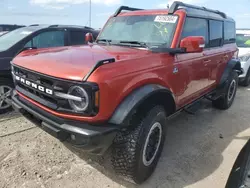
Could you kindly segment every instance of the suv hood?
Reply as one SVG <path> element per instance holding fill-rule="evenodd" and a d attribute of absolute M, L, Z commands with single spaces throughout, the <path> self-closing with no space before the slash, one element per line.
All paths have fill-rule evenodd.
<path fill-rule="evenodd" d="M 55 77 L 72 80 L 82 81 L 84 77 L 98 61 L 105 59 L 111 58 L 115 58 L 117 61 L 136 58 L 138 57 L 145 56 L 145 54 L 150 53 L 148 50 L 144 49 L 132 48 L 117 46 L 110 46 L 92 45 L 94 46 L 84 45 L 86 46 L 63 47 L 50 49 L 46 49 L 32 50 L 25 51 L 18 55 L 13 61 L 14 64 L 37 72 Z"/>

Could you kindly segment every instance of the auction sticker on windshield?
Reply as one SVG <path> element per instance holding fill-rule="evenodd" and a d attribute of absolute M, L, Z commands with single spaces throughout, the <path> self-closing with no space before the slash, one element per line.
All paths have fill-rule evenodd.
<path fill-rule="evenodd" d="M 165 15 L 160 15 L 156 16 L 156 17 L 154 21 L 157 22 L 172 23 L 176 23 L 178 17 L 177 16 Z"/>

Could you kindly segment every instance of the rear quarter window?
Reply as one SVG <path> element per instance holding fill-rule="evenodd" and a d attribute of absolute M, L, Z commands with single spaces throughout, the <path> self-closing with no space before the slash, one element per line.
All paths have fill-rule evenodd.
<path fill-rule="evenodd" d="M 233 43 L 235 43 L 236 39 L 236 31 L 235 24 L 236 23 L 232 22 L 225 21 L 224 24 L 224 44 Z"/>
<path fill-rule="evenodd" d="M 222 45 L 223 37 L 223 22 L 221 21 L 209 20 L 209 32 L 210 38 L 209 47 L 217 47 Z"/>

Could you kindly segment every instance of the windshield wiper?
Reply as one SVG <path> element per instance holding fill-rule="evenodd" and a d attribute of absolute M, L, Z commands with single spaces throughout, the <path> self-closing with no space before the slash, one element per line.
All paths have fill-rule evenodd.
<path fill-rule="evenodd" d="M 97 38 L 96 43 L 101 42 L 103 42 L 110 45 L 110 44 L 112 40 L 108 39 L 98 39 Z"/>
<path fill-rule="evenodd" d="M 141 47 L 148 48 L 150 47 L 144 42 L 134 41 L 119 41 L 120 44 L 128 44 L 137 45 Z"/>

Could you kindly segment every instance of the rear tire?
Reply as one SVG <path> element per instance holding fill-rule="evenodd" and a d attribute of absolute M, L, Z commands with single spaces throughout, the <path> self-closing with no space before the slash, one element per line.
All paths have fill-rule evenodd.
<path fill-rule="evenodd" d="M 11 95 L 14 85 L 11 79 L 5 78 L 0 78 L 0 114 L 2 114 L 12 109 L 11 102 Z"/>
<path fill-rule="evenodd" d="M 237 72 L 233 71 L 232 71 L 231 75 L 230 75 L 228 80 L 228 84 L 225 90 L 225 92 L 223 96 L 213 101 L 213 105 L 214 107 L 222 110 L 226 110 L 226 109 L 230 108 L 234 101 L 237 90 L 238 84 L 238 76 Z"/>
<path fill-rule="evenodd" d="M 132 126 L 126 130 L 119 132 L 114 140 L 112 151 L 112 164 L 114 169 L 117 174 L 121 176 L 125 179 L 134 183 L 140 184 L 150 177 L 154 170 L 156 166 L 162 151 L 164 143 L 165 137 L 166 126 L 167 120 L 165 110 L 160 106 L 155 106 L 148 111 L 145 115 L 140 116 L 137 114 L 132 117 L 130 121 Z"/>

